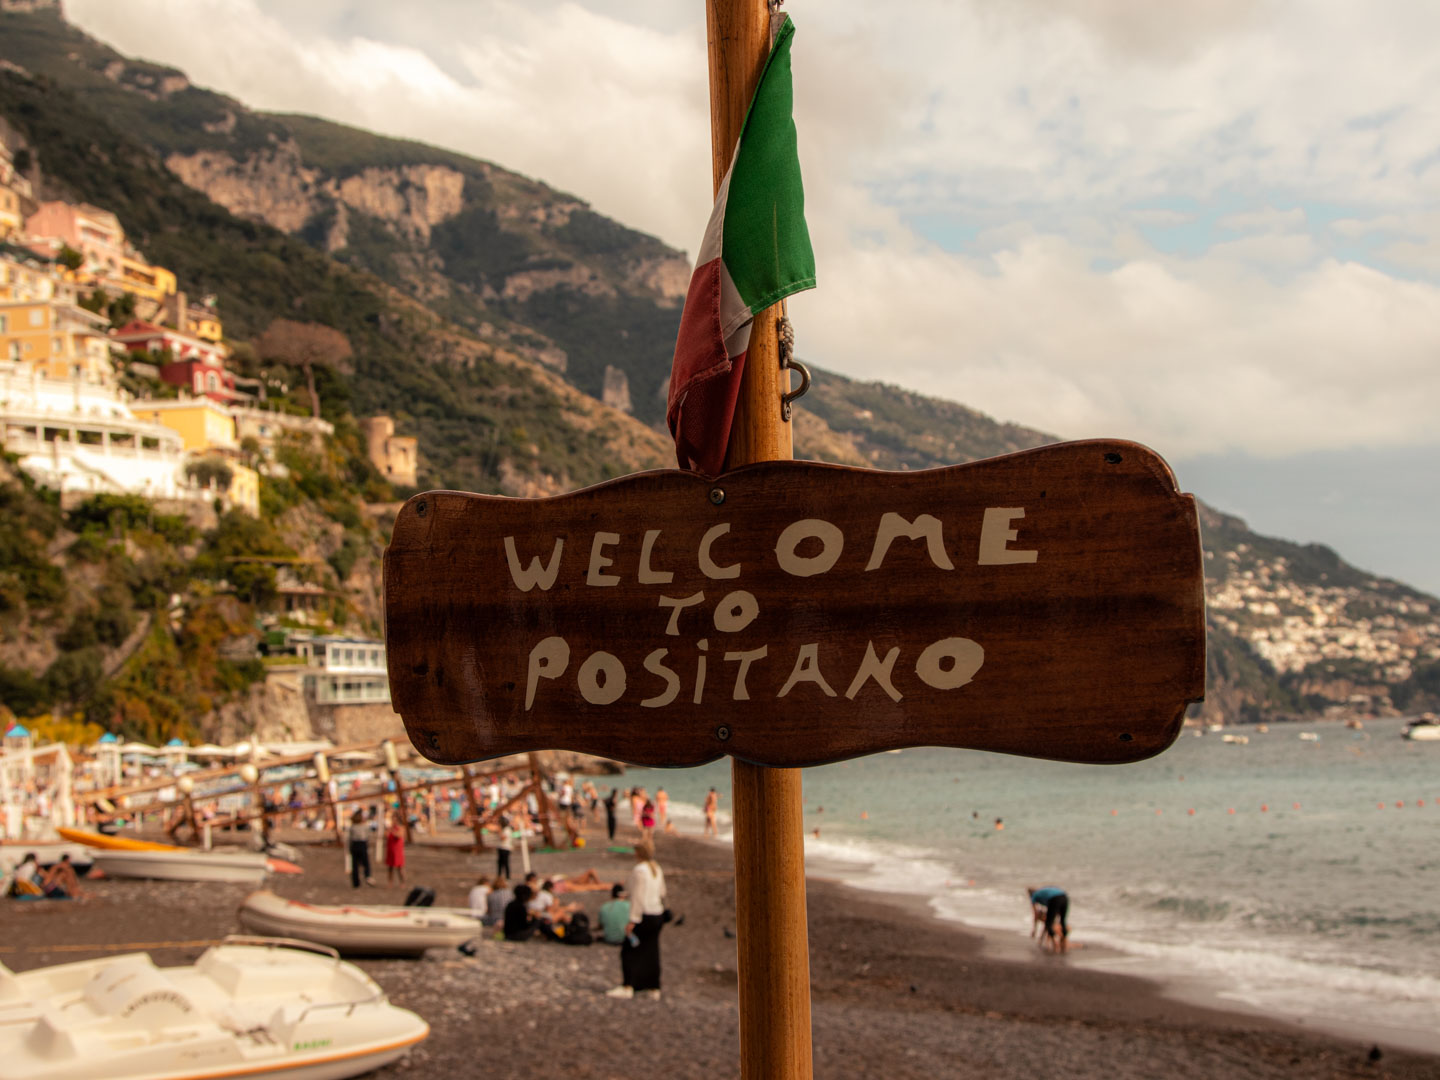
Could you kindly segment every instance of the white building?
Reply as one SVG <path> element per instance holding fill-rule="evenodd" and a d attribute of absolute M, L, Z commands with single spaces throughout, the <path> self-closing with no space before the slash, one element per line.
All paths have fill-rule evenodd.
<path fill-rule="evenodd" d="M 181 436 L 167 427 L 137 419 L 117 386 L 84 381 L 78 374 L 70 379 L 45 378 L 33 365 L 0 362 L 0 442 L 6 451 L 20 456 L 20 467 L 45 486 L 71 497 L 104 493 L 141 495 L 153 499 L 202 499 L 212 495 L 194 486 L 185 473 L 185 453 Z"/>
<path fill-rule="evenodd" d="M 292 634 L 291 641 L 297 654 L 307 660 L 308 666 L 304 681 L 306 695 L 319 704 L 389 703 L 390 699 L 387 663 L 384 643 L 378 640 L 329 635 L 311 637 Z"/>

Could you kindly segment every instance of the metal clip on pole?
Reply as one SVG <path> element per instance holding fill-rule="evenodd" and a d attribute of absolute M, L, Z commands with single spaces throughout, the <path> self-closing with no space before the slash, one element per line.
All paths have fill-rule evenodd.
<path fill-rule="evenodd" d="M 777 323 L 779 364 L 782 371 L 797 370 L 801 376 L 800 386 L 781 395 L 781 420 L 788 423 L 792 416 L 792 402 L 808 393 L 813 378 L 807 366 L 794 358 L 794 331 L 787 315 L 782 314 Z M 789 382 L 787 374 L 785 381 L 788 387 Z"/>

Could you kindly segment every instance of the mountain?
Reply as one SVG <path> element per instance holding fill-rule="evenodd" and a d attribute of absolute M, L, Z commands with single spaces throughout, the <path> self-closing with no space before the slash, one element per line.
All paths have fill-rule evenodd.
<path fill-rule="evenodd" d="M 529 495 L 555 492 L 672 460 L 668 441 L 657 430 L 688 265 L 680 252 L 594 212 L 583 200 L 493 164 L 419 143 L 383 137 L 312 117 L 259 113 L 230 98 L 195 86 L 178 70 L 122 56 L 49 12 L 0 14 L 0 114 L 33 150 L 32 179 L 47 197 L 79 198 L 113 209 L 146 256 L 175 270 L 190 291 L 216 293 L 230 338 L 253 339 L 277 314 L 329 324 L 348 334 L 355 348 L 354 372 L 333 378 L 325 397 L 335 408 L 361 415 L 384 410 L 422 443 L 422 484 Z M 1440 699 L 1440 601 L 1350 566 L 1327 548 L 1258 537 L 1240 520 L 1203 507 L 1202 516 L 1210 621 L 1208 719 L 1253 720 L 1434 707 Z M 920 469 L 1001 454 L 1056 440 L 1045 432 L 996 421 L 962 405 L 821 371 L 795 418 L 797 455 L 882 469 Z"/>

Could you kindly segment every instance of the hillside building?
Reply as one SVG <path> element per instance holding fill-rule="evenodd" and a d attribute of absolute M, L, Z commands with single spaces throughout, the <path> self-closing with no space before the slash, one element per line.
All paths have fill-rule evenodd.
<path fill-rule="evenodd" d="M 0 358 L 10 363 L 30 365 L 46 378 L 67 379 L 77 375 L 85 382 L 105 382 L 112 373 L 107 319 L 77 306 L 70 289 L 56 287 L 52 281 L 47 288 L 36 282 L 26 295 L 9 298 L 0 297 Z M 5 266 L 6 274 L 23 272 L 17 263 Z M 26 293 L 25 289 L 9 286 L 6 291 Z"/>
<path fill-rule="evenodd" d="M 229 404 L 237 398 L 234 375 L 225 368 L 229 350 L 221 343 L 206 340 L 172 328 L 135 319 L 112 333 L 113 339 L 133 355 L 146 353 L 167 358 L 159 367 L 159 375 L 163 381 L 183 388 L 197 396 L 205 396 L 222 404 Z"/>
<path fill-rule="evenodd" d="M 331 635 L 315 636 L 292 635 L 291 639 L 297 654 L 306 660 L 307 668 L 303 683 L 307 698 L 318 704 L 384 703 L 391 701 L 385 647 L 382 641 Z"/>
<path fill-rule="evenodd" d="M 7 240 L 15 237 L 21 232 L 26 218 L 35 208 L 30 182 L 15 169 L 13 151 L 0 139 L 0 240 Z"/>
<path fill-rule="evenodd" d="M 20 258 L 0 254 L 0 300 L 49 300 L 55 296 L 58 282 L 52 267 L 27 254 Z"/>
<path fill-rule="evenodd" d="M 198 496 L 184 473 L 185 455 L 181 437 L 166 427 L 137 418 L 114 387 L 84 380 L 78 374 L 68 379 L 50 378 L 34 366 L 0 361 L 0 426 L 5 451 L 20 456 L 20 466 L 41 483 L 67 496 L 83 497 L 98 493 L 133 494 L 164 500 L 190 500 Z"/>
<path fill-rule="evenodd" d="M 238 451 L 239 445 L 236 435 L 236 423 L 230 409 L 208 397 L 195 397 L 183 396 L 179 399 L 143 400 L 130 403 L 132 410 L 139 418 L 166 426 L 181 436 L 185 450 L 196 453 L 217 452 L 227 454 Z"/>
<path fill-rule="evenodd" d="M 361 426 L 366 438 L 369 459 L 388 481 L 399 486 L 413 487 L 417 485 L 418 441 L 415 437 L 395 436 L 393 418 L 383 415 L 362 419 Z"/>
<path fill-rule="evenodd" d="M 157 305 L 177 292 L 176 276 L 166 268 L 149 264 L 126 240 L 123 228 L 113 213 L 85 203 L 71 204 L 61 201 L 50 201 L 41 204 L 24 222 L 25 241 L 32 250 L 54 260 L 66 246 L 80 253 L 83 260 L 75 278 L 78 282 L 112 292 L 125 292 Z"/>
<path fill-rule="evenodd" d="M 274 460 L 278 444 L 288 435 L 299 436 L 317 442 L 334 434 L 334 426 L 331 422 L 310 416 L 301 416 L 264 408 L 259 402 L 241 399 L 234 404 L 230 410 L 236 424 L 236 439 L 242 445 L 247 438 L 253 438 L 259 445 L 261 454 L 268 460 Z"/>

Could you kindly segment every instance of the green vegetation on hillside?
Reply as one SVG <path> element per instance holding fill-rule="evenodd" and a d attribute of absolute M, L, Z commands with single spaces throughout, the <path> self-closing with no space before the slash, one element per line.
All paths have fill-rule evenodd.
<path fill-rule="evenodd" d="M 173 270 L 190 293 L 216 293 L 230 337 L 255 337 L 278 315 L 335 327 L 348 337 L 355 350 L 354 372 L 347 381 L 354 413 L 389 412 L 405 432 L 418 435 L 429 482 L 483 491 L 500 491 L 504 467 L 523 477 L 543 470 L 577 485 L 595 482 L 634 466 L 618 457 L 599 424 L 581 430 L 566 421 L 566 405 L 550 387 L 523 368 L 501 364 L 482 343 L 436 338 L 445 329 L 436 317 L 369 276 L 340 266 L 317 250 L 266 225 L 240 219 L 183 185 L 148 151 L 106 124 L 67 92 L 49 82 L 0 71 L 0 112 L 25 136 L 52 187 L 115 212 L 133 240 L 149 258 Z M 523 427 L 546 452 L 545 460 L 499 435 Z M 465 345 L 464 370 L 444 360 L 456 342 Z M 475 446 L 493 447 L 490 454 L 474 454 Z"/>

